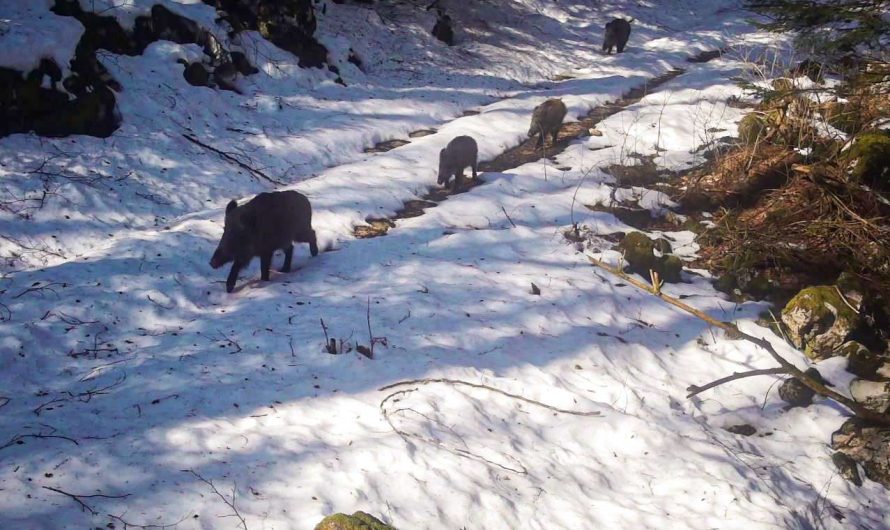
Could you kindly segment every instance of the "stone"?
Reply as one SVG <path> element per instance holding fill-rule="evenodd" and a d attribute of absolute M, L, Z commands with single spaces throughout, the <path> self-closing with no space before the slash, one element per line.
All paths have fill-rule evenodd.
<path fill-rule="evenodd" d="M 395 530 L 395 528 L 364 512 L 358 511 L 350 515 L 339 513 L 325 517 L 319 524 L 315 526 L 315 530 Z"/>
<path fill-rule="evenodd" d="M 750 436 L 756 433 L 756 428 L 748 424 L 740 424 L 726 427 L 725 430 L 734 434 L 745 436 Z"/>
<path fill-rule="evenodd" d="M 863 467 L 866 477 L 881 484 L 886 488 L 890 488 L 890 427 L 870 424 L 858 418 L 851 418 L 844 423 L 839 430 L 833 433 L 831 439 L 832 448 L 842 453 Z"/>
<path fill-rule="evenodd" d="M 788 337 L 796 347 L 802 349 L 809 358 L 816 360 L 834 356 L 847 339 L 848 335 L 859 326 L 859 315 L 842 299 L 835 286 L 812 286 L 802 290 L 790 300 L 782 311 L 782 320 L 788 332 Z"/>
<path fill-rule="evenodd" d="M 855 341 L 848 341 L 841 346 L 836 355 L 845 357 L 848 360 L 847 371 L 859 377 L 867 379 L 874 378 L 881 367 L 888 362 L 888 358 L 870 351 L 867 347 L 860 343 Z"/>
<path fill-rule="evenodd" d="M 787 403 L 791 407 L 805 407 L 812 404 L 812 400 L 816 393 L 796 377 L 792 377 L 785 380 L 779 387 L 778 392 L 781 399 Z M 826 383 L 819 372 L 814 368 L 808 368 L 804 373 L 823 383 Z"/>
<path fill-rule="evenodd" d="M 850 394 L 852 398 L 867 408 L 877 412 L 884 413 L 890 412 L 890 383 L 884 382 L 873 381 L 862 379 L 854 379 L 850 385 Z"/>
<path fill-rule="evenodd" d="M 847 455 L 841 452 L 835 452 L 831 458 L 839 473 L 842 477 L 858 486 L 862 486 L 862 481 L 856 461 Z"/>

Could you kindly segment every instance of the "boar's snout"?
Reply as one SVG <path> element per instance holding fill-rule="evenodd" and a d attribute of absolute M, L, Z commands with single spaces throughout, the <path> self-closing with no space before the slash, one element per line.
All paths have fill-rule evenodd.
<path fill-rule="evenodd" d="M 221 267 L 232 259 L 226 259 L 220 249 L 218 248 L 214 253 L 210 260 L 209 264 L 213 269 L 217 269 Z"/>

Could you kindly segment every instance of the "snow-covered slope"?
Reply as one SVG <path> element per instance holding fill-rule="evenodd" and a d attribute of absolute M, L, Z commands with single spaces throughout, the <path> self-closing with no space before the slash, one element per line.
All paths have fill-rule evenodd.
<path fill-rule="evenodd" d="M 658 155 L 659 165 L 688 167 L 712 130 L 732 130 L 740 112 L 724 104 L 743 65 L 729 56 L 698 66 L 683 61 L 699 50 L 763 44 L 773 37 L 754 34 L 732 2 L 558 2 L 515 0 L 488 33 L 468 22 L 461 45 L 448 50 L 395 12 L 351 32 L 344 10 L 361 8 L 328 3 L 319 37 L 334 50 L 355 49 L 367 72 L 343 72 L 348 89 L 334 84 L 327 73 L 299 71 L 294 60 L 255 37 L 269 57 L 262 74 L 243 80 L 244 96 L 187 85 L 174 59 L 198 49 L 159 41 L 138 57 L 105 56 L 104 62 L 125 87 L 118 99 L 125 124 L 108 140 L 83 137 L 50 140 L 21 135 L 0 139 L 0 183 L 10 197 L 50 190 L 42 207 L 2 213 L 0 250 L 7 257 L 0 296 L 0 528 L 154 527 L 238 528 L 240 521 L 200 475 L 231 500 L 249 528 L 308 529 L 329 512 L 367 510 L 402 528 L 879 528 L 887 526 L 886 493 L 872 482 L 856 490 L 835 475 L 826 441 L 844 413 L 827 403 L 784 412 L 765 377 L 722 387 L 687 401 L 685 388 L 745 369 L 770 366 L 765 356 L 599 271 L 561 233 L 575 221 L 602 235 L 630 229 L 612 216 L 582 207 L 610 197 L 612 179 L 599 169 L 636 153 Z M 368 217 L 388 215 L 435 183 L 438 150 L 458 133 L 476 136 L 485 160 L 522 140 L 534 105 L 560 95 L 570 108 L 569 120 L 678 65 L 687 72 L 598 126 L 605 134 L 574 143 L 559 157 L 484 176 L 486 183 L 399 224 L 384 237 L 355 241 L 351 228 Z M 230 296 L 223 290 L 224 273 L 206 265 L 220 234 L 224 203 L 275 186 L 185 139 L 188 134 L 311 196 L 324 253 L 313 259 L 300 247 L 295 272 L 260 283 L 253 265 Z M 665 287 L 697 307 L 772 340 L 789 359 L 803 360 L 775 336 L 750 324 L 761 304 L 734 305 L 716 294 L 704 278 L 687 273 L 687 283 Z M 606 57 L 597 52 L 602 24 L 617 14 L 637 18 L 627 53 Z M 385 154 L 365 155 L 361 148 L 427 126 L 439 131 Z M 325 352 L 325 334 L 355 346 L 380 336 L 373 361 L 353 351 L 335 356 Z M 483 388 L 445 381 L 382 387 L 416 379 L 444 379 L 484 385 L 563 410 L 559 411 Z M 669 234 L 681 256 L 696 251 L 690 232 Z M 654 206 L 666 198 L 639 188 L 619 191 Z M 759 434 L 745 439 L 722 429 L 741 422 L 756 425 Z M 586 250 L 614 260 L 607 241 L 594 237 Z M 522 39 L 539 31 L 546 35 L 537 47 Z M 545 80 L 556 72 L 577 76 L 561 83 Z M 80 495 L 93 514 L 57 490 Z"/>

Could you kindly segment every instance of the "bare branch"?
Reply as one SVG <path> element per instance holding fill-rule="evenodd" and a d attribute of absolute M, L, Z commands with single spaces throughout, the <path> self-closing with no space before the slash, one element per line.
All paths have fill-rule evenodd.
<path fill-rule="evenodd" d="M 787 369 L 780 367 L 774 368 L 760 369 L 743 372 L 736 372 L 729 376 L 724 377 L 711 382 L 703 386 L 691 385 L 687 388 L 688 393 L 687 398 L 690 398 L 700 393 L 720 385 L 736 380 L 749 377 L 764 375 L 788 374 Z"/>
<path fill-rule="evenodd" d="M 653 288 L 623 272 L 619 269 L 612 267 L 593 257 L 587 256 L 591 263 L 621 278 L 625 281 L 702 320 L 725 331 L 730 337 L 744 339 L 765 350 L 787 373 L 800 381 L 806 386 L 818 394 L 833 400 L 846 407 L 855 415 L 869 421 L 883 425 L 890 425 L 890 415 L 883 414 L 870 410 L 854 400 L 835 391 L 799 369 L 777 353 L 773 346 L 767 340 L 749 335 L 741 331 L 733 324 L 717 320 L 677 299 L 659 292 L 655 292 Z"/>
<path fill-rule="evenodd" d="M 240 525 L 244 530 L 248 530 L 247 524 L 244 518 L 237 509 L 235 504 L 236 500 L 236 485 L 233 485 L 231 500 L 222 495 L 211 480 L 206 479 L 196 472 L 190 469 L 180 471 L 191 474 L 201 481 L 209 486 L 214 494 L 216 494 L 232 511 L 234 516 L 240 521 Z"/>
<path fill-rule="evenodd" d="M 202 142 L 195 137 L 191 135 L 183 133 L 182 136 L 189 141 L 203 148 L 211 151 L 217 154 L 226 160 L 233 163 L 246 170 L 253 175 L 280 186 L 285 185 L 286 183 L 271 177 L 259 170 L 243 162 L 233 155 Z"/>

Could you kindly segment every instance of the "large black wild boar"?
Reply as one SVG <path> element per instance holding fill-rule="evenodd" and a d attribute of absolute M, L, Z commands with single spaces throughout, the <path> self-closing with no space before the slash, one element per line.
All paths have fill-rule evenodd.
<path fill-rule="evenodd" d="M 617 52 L 622 53 L 628 41 L 631 30 L 630 24 L 633 20 L 626 20 L 617 18 L 606 24 L 604 39 L 602 50 L 610 55 L 613 47 L 617 47 Z"/>
<path fill-rule="evenodd" d="M 478 149 L 476 141 L 471 136 L 457 136 L 447 146 L 440 151 L 438 178 L 438 185 L 447 186 L 449 180 L 454 177 L 452 188 L 455 191 L 459 189 L 463 182 L 463 170 L 470 166 L 474 180 L 477 176 L 477 167 Z"/>
<path fill-rule="evenodd" d="M 273 254 L 278 248 L 285 252 L 285 260 L 281 272 L 290 272 L 294 241 L 309 243 L 312 257 L 318 254 L 316 235 L 311 225 L 312 212 L 310 203 L 305 196 L 295 191 L 282 191 L 260 194 L 242 206 L 238 206 L 235 200 L 230 201 L 226 208 L 224 232 L 216 250 L 210 261 L 210 266 L 216 269 L 229 262 L 233 262 L 226 284 L 226 291 L 232 293 L 240 270 L 247 266 L 254 256 L 259 256 L 261 260 L 261 280 L 269 280 L 269 271 Z"/>
<path fill-rule="evenodd" d="M 536 146 L 543 146 L 546 135 L 551 135 L 554 144 L 556 143 L 560 127 L 567 112 L 565 104 L 559 99 L 549 99 L 534 109 L 530 128 L 528 132 L 528 137 L 532 137 L 536 134 L 541 134 Z"/>

